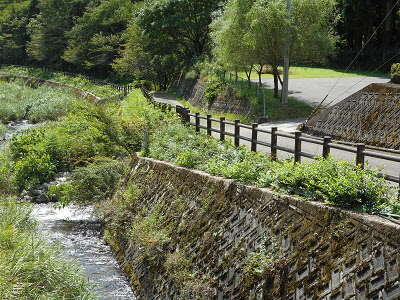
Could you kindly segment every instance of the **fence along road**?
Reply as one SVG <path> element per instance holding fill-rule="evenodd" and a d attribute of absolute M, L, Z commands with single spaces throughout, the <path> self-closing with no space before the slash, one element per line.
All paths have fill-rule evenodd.
<path fill-rule="evenodd" d="M 367 149 L 364 144 L 356 144 L 356 146 L 345 145 L 334 142 L 328 137 L 321 139 L 311 137 L 303 136 L 301 132 L 297 131 L 293 134 L 282 132 L 278 128 L 261 125 L 255 123 L 251 125 L 241 124 L 239 120 L 235 120 L 234 122 L 228 121 L 223 117 L 216 119 L 210 115 L 202 116 L 198 113 L 192 114 L 189 109 L 178 105 L 172 105 L 159 96 L 155 99 L 150 93 L 143 89 L 141 90 L 149 101 L 163 109 L 175 109 L 177 113 L 181 116 L 182 122 L 195 127 L 197 132 L 204 131 L 209 135 L 222 140 L 231 140 L 234 145 L 239 146 L 244 145 L 248 147 L 253 151 L 259 151 L 270 155 L 274 158 L 283 159 L 293 159 L 298 162 L 306 161 L 312 159 L 317 156 L 324 157 L 330 155 L 338 159 L 356 163 L 363 167 L 367 165 L 371 168 L 380 170 L 380 175 L 385 177 L 396 186 L 400 183 L 399 175 L 400 169 L 400 153 L 388 155 L 385 151 Z"/>

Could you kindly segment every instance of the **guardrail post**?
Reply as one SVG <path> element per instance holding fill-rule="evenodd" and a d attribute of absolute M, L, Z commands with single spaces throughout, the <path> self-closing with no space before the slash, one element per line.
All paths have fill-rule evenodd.
<path fill-rule="evenodd" d="M 271 156 L 272 160 L 276 160 L 277 158 L 277 137 L 278 137 L 276 133 L 277 131 L 277 127 L 272 127 L 271 130 Z"/>
<path fill-rule="evenodd" d="M 322 153 L 323 158 L 327 158 L 330 154 L 330 148 L 329 143 L 331 143 L 331 137 L 329 136 L 325 136 L 323 142 L 323 155 Z"/>
<path fill-rule="evenodd" d="M 186 119 L 184 114 L 185 112 L 185 108 L 181 107 L 183 106 L 177 105 L 176 108 L 176 113 L 180 116 L 182 124 L 185 124 Z"/>
<path fill-rule="evenodd" d="M 212 134 L 211 129 L 212 127 L 211 116 L 209 113 L 207 116 L 207 135 L 211 136 L 211 132 Z"/>
<path fill-rule="evenodd" d="M 301 131 L 296 131 L 295 134 L 295 154 L 294 159 L 295 157 L 295 162 L 297 162 L 301 163 L 301 153 L 300 155 L 301 149 L 301 142 L 300 138 L 302 133 Z"/>
<path fill-rule="evenodd" d="M 184 115 L 185 119 L 185 120 L 184 124 L 189 126 L 190 124 L 190 114 L 189 116 L 190 112 L 190 109 L 188 108 L 184 108 L 185 116 Z"/>
<path fill-rule="evenodd" d="M 240 128 L 239 126 L 240 120 L 237 119 L 233 122 L 235 123 L 234 128 L 234 145 L 237 147 L 239 147 L 240 133 Z"/>
<path fill-rule="evenodd" d="M 220 141 L 224 141 L 225 139 L 225 117 L 223 116 L 221 117 L 220 118 Z"/>
<path fill-rule="evenodd" d="M 251 151 L 256 152 L 257 150 L 257 137 L 258 133 L 257 129 L 258 125 L 257 123 L 253 123 L 252 126 L 252 136 L 251 147 Z"/>
<path fill-rule="evenodd" d="M 358 144 L 357 145 L 357 149 L 356 164 L 358 167 L 359 165 L 361 169 L 364 169 L 365 161 L 365 157 L 364 152 L 365 148 L 365 144 L 360 143 Z"/>
<path fill-rule="evenodd" d="M 199 134 L 200 130 L 200 114 L 201 113 L 197 112 L 195 114 L 195 126 L 196 130 L 195 128 L 196 132 L 198 132 Z"/>

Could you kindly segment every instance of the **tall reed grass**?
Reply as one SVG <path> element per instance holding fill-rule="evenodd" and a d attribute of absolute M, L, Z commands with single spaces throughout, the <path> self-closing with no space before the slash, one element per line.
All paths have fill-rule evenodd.
<path fill-rule="evenodd" d="M 0 121 L 5 122 L 27 119 L 34 123 L 42 122 L 48 120 L 55 120 L 69 113 L 77 104 L 79 100 L 74 96 L 72 92 L 65 89 L 46 86 L 40 86 L 36 89 L 30 88 L 17 81 L 9 83 L 3 82 L 0 81 L 0 97 L 1 101 L 0 112 Z"/>
<path fill-rule="evenodd" d="M 112 86 L 99 83 L 97 84 L 81 75 L 68 74 L 40 68 L 33 68 L 13 66 L 0 66 L 0 73 L 7 74 L 25 76 L 33 77 L 67 84 L 90 92 L 101 98 L 104 97 L 108 97 L 119 93 L 110 87 Z"/>
<path fill-rule="evenodd" d="M 36 222 L 30 218 L 31 210 L 31 206 L 27 205 L 17 204 L 14 200 L 10 199 L 0 198 L 0 299 L 14 300 L 12 299 L 28 299 L 95 299 L 96 297 L 91 286 L 84 278 L 80 269 L 70 261 L 66 262 L 61 250 L 54 245 L 47 242 L 38 234 Z"/>

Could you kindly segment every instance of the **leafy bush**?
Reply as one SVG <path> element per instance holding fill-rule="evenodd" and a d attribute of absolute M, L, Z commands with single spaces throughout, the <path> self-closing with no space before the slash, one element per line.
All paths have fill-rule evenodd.
<path fill-rule="evenodd" d="M 70 115 L 57 122 L 51 122 L 29 129 L 14 137 L 10 142 L 10 154 L 14 163 L 13 168 L 16 173 L 17 182 L 20 189 L 29 188 L 38 183 L 50 180 L 56 172 L 68 170 L 91 163 L 99 156 L 108 157 L 123 157 L 140 149 L 140 140 L 135 130 L 111 115 L 111 113 L 100 107 L 88 107 L 87 111 L 81 111 Z"/>
<path fill-rule="evenodd" d="M 388 188 L 383 178 L 377 178 L 377 172 L 372 170 L 363 170 L 345 161 L 337 161 L 333 159 L 323 159 L 321 158 L 308 163 L 302 164 L 295 163 L 288 161 L 277 164 L 273 171 L 269 171 L 260 174 L 259 184 L 262 186 L 272 186 L 280 190 L 293 194 L 303 195 L 315 200 L 322 200 L 329 204 L 338 205 L 346 207 L 357 207 L 367 209 L 379 209 L 385 201 L 388 194 Z"/>
<path fill-rule="evenodd" d="M 317 159 L 309 163 L 299 164 L 291 161 L 279 162 L 273 162 L 265 155 L 258 153 L 253 153 L 243 147 L 236 148 L 231 144 L 219 141 L 204 134 L 197 134 L 190 128 L 177 124 L 161 132 L 155 134 L 150 146 L 149 156 L 157 159 L 171 161 L 181 166 L 203 170 L 211 174 L 235 179 L 247 184 L 256 184 L 262 187 L 271 187 L 284 192 L 305 196 L 312 199 L 325 202 L 329 204 L 373 210 L 384 208 L 388 202 L 388 188 L 384 180 L 376 177 L 377 172 L 368 169 L 363 170 L 343 161 L 336 161 L 332 159 Z"/>
<path fill-rule="evenodd" d="M 208 76 L 207 79 L 205 92 L 205 96 L 210 107 L 212 104 L 218 96 L 221 90 L 221 88 L 226 84 L 216 76 Z"/>
<path fill-rule="evenodd" d="M 49 193 L 56 194 L 64 205 L 70 202 L 78 203 L 82 205 L 109 199 L 116 191 L 120 180 L 125 169 L 125 165 L 123 162 L 107 159 L 99 159 L 99 160 L 85 167 L 80 167 L 75 169 L 70 179 L 69 183 L 51 187 L 49 189 Z"/>
<path fill-rule="evenodd" d="M 390 72 L 392 76 L 400 76 L 400 63 L 394 63 L 396 64 L 392 64 L 391 68 L 391 72 Z"/>
<path fill-rule="evenodd" d="M 92 291 L 92 287 L 87 283 L 80 269 L 74 264 L 70 262 L 66 262 L 63 254 L 53 243 L 51 246 L 37 233 L 36 224 L 30 217 L 31 208 L 27 205 L 17 204 L 14 200 L 1 198 L 0 201 L 0 299 L 24 299 L 93 299 L 94 295 Z"/>
<path fill-rule="evenodd" d="M 37 153 L 33 152 L 29 153 L 21 160 L 17 160 L 14 166 L 15 178 L 19 189 L 21 190 L 26 187 L 29 188 L 34 186 L 40 183 L 45 182 L 52 180 L 56 172 L 56 168 L 55 164 L 51 160 L 50 154 L 44 153 Z"/>

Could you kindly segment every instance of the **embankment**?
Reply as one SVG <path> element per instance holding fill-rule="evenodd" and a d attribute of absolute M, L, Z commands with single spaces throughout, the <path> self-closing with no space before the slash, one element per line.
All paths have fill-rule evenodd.
<path fill-rule="evenodd" d="M 133 162 L 132 175 L 125 182 L 116 199 L 102 207 L 107 225 L 106 238 L 112 246 L 135 288 L 138 299 L 398 299 L 400 295 L 399 273 L 400 269 L 400 226 L 394 223 L 376 216 L 352 212 L 318 203 L 305 201 L 283 195 L 278 195 L 269 190 L 240 185 L 234 181 L 211 176 L 204 173 L 145 158 L 138 158 Z"/>

